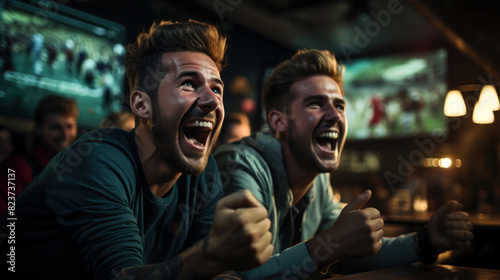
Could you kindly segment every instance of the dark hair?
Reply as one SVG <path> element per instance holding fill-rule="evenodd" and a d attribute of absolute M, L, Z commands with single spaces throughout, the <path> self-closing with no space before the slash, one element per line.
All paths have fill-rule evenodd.
<path fill-rule="evenodd" d="M 35 117 L 35 126 L 40 127 L 44 124 L 45 120 L 48 115 L 56 113 L 61 114 L 65 116 L 71 116 L 77 119 L 79 114 L 76 102 L 74 100 L 66 98 L 61 96 L 53 95 L 48 95 L 41 99 L 36 106 L 34 115 Z"/>
<path fill-rule="evenodd" d="M 215 26 L 193 20 L 186 22 L 161 21 L 159 24 L 154 23 L 150 28 L 149 33 L 144 32 L 138 35 L 136 43 L 127 45 L 127 54 L 125 58 L 125 64 L 127 77 L 130 88 L 130 93 L 137 89 L 146 92 L 155 103 L 160 80 L 162 79 L 166 71 L 161 58 L 163 54 L 167 52 L 186 51 L 200 52 L 209 56 L 215 63 L 220 72 L 224 65 L 226 46 L 226 37 L 219 34 L 218 30 Z"/>
<path fill-rule="evenodd" d="M 335 55 L 326 50 L 316 50 L 299 50 L 292 58 L 285 61 L 278 65 L 263 85 L 262 97 L 266 114 L 274 109 L 283 110 L 287 103 L 286 96 L 288 95 L 291 85 L 300 78 L 317 75 L 325 75 L 332 78 L 339 86 L 343 91 L 343 77 L 344 67 L 336 62 Z"/>

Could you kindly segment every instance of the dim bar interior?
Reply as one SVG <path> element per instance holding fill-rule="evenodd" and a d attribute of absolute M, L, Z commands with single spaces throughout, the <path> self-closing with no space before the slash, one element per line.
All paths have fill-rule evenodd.
<path fill-rule="evenodd" d="M 498 102 L 500 86 L 500 38 L 496 27 L 500 26 L 498 4 L 485 1 L 433 1 L 429 0 L 399 1 L 382 0 L 346 1 L 232 1 L 194 0 L 175 3 L 157 0 L 139 1 L 121 1 L 119 5 L 104 1 L 23 1 L 1 0 L 1 16 L 2 54 L 9 50 L 11 58 L 2 55 L 0 83 L 0 124 L 9 126 L 21 141 L 26 141 L 32 125 L 32 109 L 37 100 L 50 92 L 78 99 L 82 117 L 79 124 L 84 129 L 95 129 L 104 114 L 125 107 L 129 89 L 124 80 L 123 62 L 124 46 L 153 21 L 164 19 L 185 20 L 191 18 L 217 24 L 229 37 L 228 65 L 221 74 L 227 86 L 236 78 L 246 77 L 249 84 L 244 93 L 226 88 L 225 98 L 226 114 L 242 110 L 242 100 L 250 100 L 254 106 L 246 110 L 255 131 L 264 124 L 260 91 L 263 81 L 276 64 L 288 58 L 298 49 L 311 48 L 332 50 L 346 67 L 344 88 L 349 122 L 349 130 L 339 169 L 331 174 L 331 182 L 336 199 L 346 203 L 367 188 L 374 194 L 369 204 L 379 209 L 385 218 L 385 232 L 389 236 L 412 231 L 427 221 L 430 214 L 450 199 L 458 200 L 470 214 L 476 237 L 471 248 L 442 254 L 438 261 L 443 264 L 494 269 L 500 269 L 500 152 L 500 116 Z M 36 40 L 45 42 L 38 66 L 31 56 Z M 68 52 L 73 52 L 75 66 L 67 68 Z M 51 63 L 51 47 L 56 48 L 58 52 Z M 37 67 L 43 67 L 44 76 L 37 76 Z"/>

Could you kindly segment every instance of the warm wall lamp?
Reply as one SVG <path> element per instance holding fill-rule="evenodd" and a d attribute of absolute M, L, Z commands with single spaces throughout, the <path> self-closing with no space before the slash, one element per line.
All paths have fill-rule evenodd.
<path fill-rule="evenodd" d="M 474 108 L 472 119 L 474 123 L 481 124 L 488 124 L 494 122 L 494 115 L 493 111 L 500 110 L 500 104 L 497 93 L 494 86 L 490 85 L 485 85 L 482 89 L 480 94 L 479 99 Z"/>
<path fill-rule="evenodd" d="M 494 116 L 493 111 L 500 110 L 500 104 L 497 93 L 494 86 L 490 85 L 483 86 L 478 100 L 474 108 L 472 118 L 473 122 L 479 124 L 486 124 L 494 122 Z M 467 109 L 462 94 L 459 90 L 450 90 L 446 96 L 444 108 L 444 114 L 449 117 L 456 117 L 466 115 Z M 472 91 L 473 86 L 477 88 L 477 85 L 469 85 L 465 86 L 462 86 L 463 90 L 468 91 Z"/>
<path fill-rule="evenodd" d="M 467 111 L 466 108 L 464 100 L 462 94 L 459 90 L 450 90 L 447 94 L 447 95 L 445 100 L 444 111 L 445 116 L 452 117 L 456 117 L 465 115 Z"/>
<path fill-rule="evenodd" d="M 490 106 L 491 107 L 493 111 L 499 110 L 500 108 L 500 102 L 496 91 L 494 86 L 492 85 L 484 85 L 480 93 L 479 102 L 483 102 Z"/>

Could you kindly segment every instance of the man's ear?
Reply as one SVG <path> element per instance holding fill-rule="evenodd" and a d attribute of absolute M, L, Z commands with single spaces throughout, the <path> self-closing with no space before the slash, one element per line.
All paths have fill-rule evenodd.
<path fill-rule="evenodd" d="M 152 115 L 151 105 L 151 101 L 149 95 L 141 91 L 136 90 L 134 91 L 133 91 L 130 97 L 130 103 L 131 111 L 137 116 L 143 119 L 150 119 Z"/>
<path fill-rule="evenodd" d="M 287 132 L 288 124 L 286 116 L 287 115 L 282 112 L 277 110 L 272 110 L 268 113 L 269 125 L 270 125 L 272 130 L 281 134 Z"/>

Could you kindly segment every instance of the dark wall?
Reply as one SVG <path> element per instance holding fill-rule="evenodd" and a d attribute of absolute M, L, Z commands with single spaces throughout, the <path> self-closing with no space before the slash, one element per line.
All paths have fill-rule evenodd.
<path fill-rule="evenodd" d="M 245 29 L 237 25 L 232 25 L 227 33 L 230 46 L 228 52 L 228 65 L 222 72 L 222 77 L 226 84 L 230 84 L 233 78 L 237 76 L 243 76 L 249 79 L 252 87 L 251 96 L 255 101 L 257 105 L 257 109 L 249 115 L 251 120 L 253 129 L 259 129 L 263 120 L 261 116 L 261 101 L 260 94 L 264 76 L 264 72 L 267 67 L 274 67 L 280 62 L 291 57 L 295 51 L 265 39 L 261 36 Z M 232 94 L 226 85 L 225 103 L 226 109 L 226 113 L 237 111 L 241 111 L 240 102 L 243 97 Z"/>
<path fill-rule="evenodd" d="M 356 151 L 373 151 L 380 155 L 380 169 L 375 175 L 389 188 L 397 188 L 404 184 L 400 181 L 418 176 L 422 177 L 446 179 L 448 184 L 459 183 L 467 195 L 462 195 L 468 208 L 475 209 L 476 194 L 478 189 L 486 189 L 492 193 L 495 186 L 500 186 L 499 169 L 500 113 L 495 111 L 496 123 L 487 125 L 479 125 L 472 123 L 471 116 L 473 107 L 479 92 L 463 92 L 470 111 L 465 117 L 449 118 L 449 134 L 443 138 L 396 139 L 371 141 L 351 141 L 346 143 L 345 149 Z M 127 42 L 133 42 L 138 33 L 149 27 L 152 22 L 164 19 L 181 20 L 194 19 L 218 25 L 223 33 L 228 34 L 228 64 L 221 74 L 226 85 L 225 104 L 227 113 L 241 110 L 240 103 L 243 98 L 249 97 L 257 103 L 257 110 L 249 115 L 254 129 L 258 129 L 262 123 L 260 108 L 260 93 L 264 70 L 277 64 L 281 61 L 290 57 L 296 50 L 275 43 L 226 19 L 221 21 L 214 9 L 206 9 L 187 1 L 179 1 L 167 3 L 162 1 L 119 1 L 100 1 L 82 2 L 70 1 L 67 5 L 124 25 L 127 29 Z M 488 73 L 447 41 L 444 37 L 431 41 L 423 41 L 378 50 L 364 51 L 361 56 L 370 56 L 394 53 L 416 52 L 443 47 L 448 50 L 448 84 L 451 89 L 461 85 L 489 83 L 500 86 L 500 80 Z M 452 155 L 462 159 L 462 167 L 448 170 L 423 168 L 416 163 L 421 153 L 428 157 Z M 251 83 L 251 92 L 249 96 L 232 95 L 227 88 L 235 76 L 245 76 Z M 334 182 L 338 184 L 360 184 L 366 186 L 370 184 L 366 177 L 350 172 L 340 171 L 334 174 Z M 388 178 L 386 174 L 393 174 L 393 177 Z"/>

